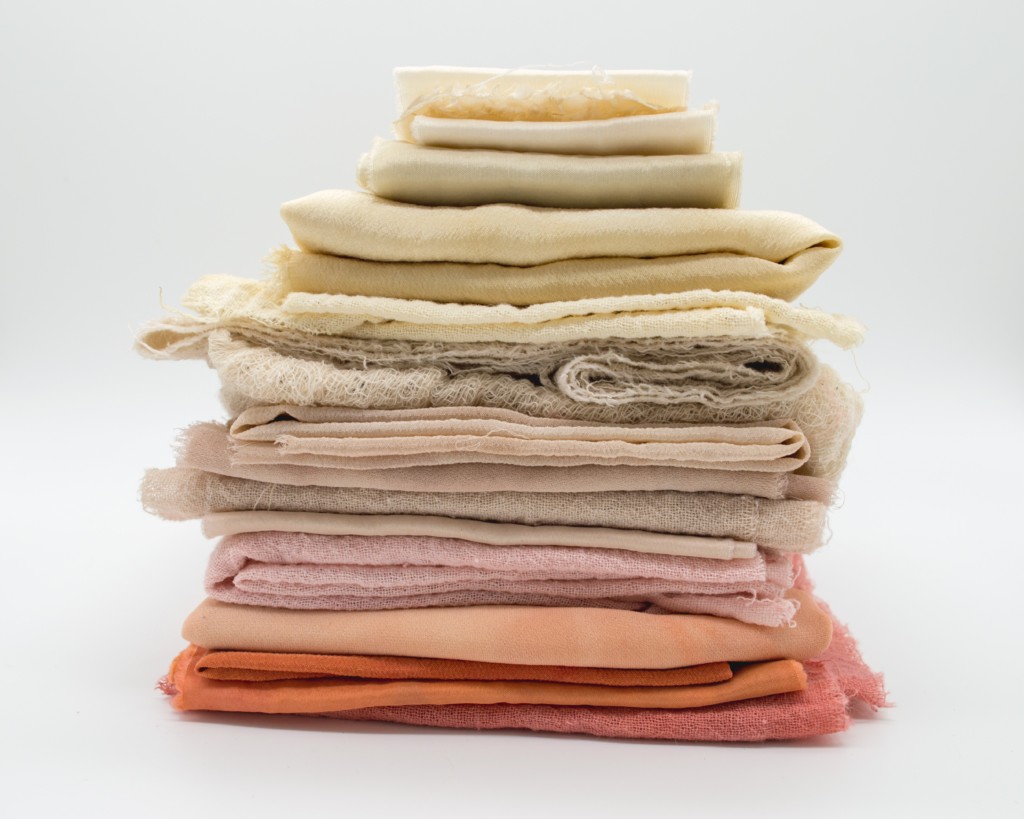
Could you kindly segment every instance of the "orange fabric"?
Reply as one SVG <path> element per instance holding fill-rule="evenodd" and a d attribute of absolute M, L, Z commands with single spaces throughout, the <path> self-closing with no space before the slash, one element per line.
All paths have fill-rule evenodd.
<path fill-rule="evenodd" d="M 830 645 L 832 622 L 807 592 L 792 590 L 786 595 L 800 603 L 793 626 L 766 627 L 708 615 L 643 613 L 607 609 L 516 606 L 484 606 L 374 611 L 308 611 L 229 604 L 207 598 L 187 619 L 182 630 L 186 641 L 206 648 L 272 652 L 329 654 L 372 654 L 466 660 L 498 663 L 613 668 L 664 669 L 718 662 L 756 662 L 787 658 L 803 661 L 817 656 Z"/>
<path fill-rule="evenodd" d="M 806 675 L 800 662 L 785 660 L 743 666 L 727 681 L 704 685 L 629 687 L 524 681 L 424 680 L 377 681 L 346 678 L 281 680 L 265 682 L 222 681 L 206 679 L 195 671 L 203 651 L 192 645 L 177 658 L 170 673 L 176 692 L 173 702 L 178 709 L 268 713 L 320 713 L 381 706 L 475 704 L 499 703 L 656 708 L 694 708 L 801 690 L 806 687 Z"/>
<path fill-rule="evenodd" d="M 381 679 L 524 681 L 641 687 L 648 686 L 678 686 L 715 683 L 730 679 L 732 672 L 728 663 L 722 662 L 673 669 L 645 670 L 520 665 L 392 656 L 299 654 L 234 651 L 208 651 L 200 648 L 196 655 L 195 672 L 207 679 L 258 682 L 291 679 L 308 679 L 338 677 Z"/>

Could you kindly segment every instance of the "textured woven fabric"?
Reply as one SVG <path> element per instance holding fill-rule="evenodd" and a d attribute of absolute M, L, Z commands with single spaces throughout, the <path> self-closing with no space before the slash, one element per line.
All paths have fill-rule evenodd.
<path fill-rule="evenodd" d="M 584 294 L 589 298 L 681 292 L 704 289 L 752 292 L 783 300 L 793 300 L 813 284 L 839 251 L 822 247 L 778 262 L 747 256 L 732 255 L 666 256 L 646 258 L 618 257 L 570 259 L 529 266 L 514 266 L 482 263 L 374 261 L 304 252 L 283 246 L 269 256 L 280 292 L 308 292 L 411 299 L 446 303 L 527 305 L 549 302 L 572 301 Z"/>
<path fill-rule="evenodd" d="M 159 334 L 154 330 L 142 338 L 158 346 L 140 346 L 143 353 L 157 359 L 208 358 L 211 344 L 222 347 L 236 340 L 303 360 L 320 361 L 345 369 L 440 370 L 451 375 L 474 373 L 513 375 L 556 391 L 575 401 L 612 406 L 638 402 L 662 405 L 697 404 L 718 409 L 792 399 L 812 387 L 820 368 L 808 346 L 777 335 L 750 339 L 732 338 L 578 341 L 555 345 L 492 343 L 449 343 L 356 339 L 237 327 L 229 331 L 208 326 L 206 332 Z"/>
<path fill-rule="evenodd" d="M 356 296 L 290 292 L 278 303 L 272 283 L 224 276 L 206 276 L 192 285 L 185 297 L 186 306 L 198 313 L 197 318 L 180 313 L 142 328 L 141 343 L 155 349 L 196 334 L 206 335 L 216 326 L 266 328 L 306 334 L 443 342 L 494 342 L 553 344 L 589 338 L 660 338 L 759 337 L 780 330 L 796 338 L 824 338 L 846 348 L 860 343 L 863 328 L 851 319 L 793 305 L 758 294 L 703 290 L 680 293 L 595 298 L 537 304 L 522 308 L 507 305 L 439 304 L 435 302 Z"/>
<path fill-rule="evenodd" d="M 416 116 L 408 123 L 408 137 L 415 143 L 439 147 L 580 155 L 678 155 L 707 153 L 712 150 L 715 135 L 718 105 L 711 104 L 691 111 L 618 117 L 609 119 L 576 121 L 507 121 Z"/>
<path fill-rule="evenodd" d="M 739 204 L 742 156 L 739 152 L 670 156 L 585 156 L 429 147 L 398 141 L 377 140 L 359 162 L 357 173 L 358 184 L 371 193 L 390 200 L 415 204 L 459 207 L 507 203 L 556 208 L 735 208 Z"/>
<path fill-rule="evenodd" d="M 678 208 L 644 208 L 560 209 L 498 204 L 470 208 L 417 206 L 380 199 L 362 191 L 326 190 L 284 203 L 280 212 L 301 250 L 383 261 L 441 261 L 533 265 L 573 258 L 674 256 L 712 254 L 751 256 L 777 262 L 819 248 L 836 251 L 841 244 L 837 237 L 804 216 L 778 211 Z"/>
<path fill-rule="evenodd" d="M 528 379 L 500 373 L 469 372 L 452 375 L 437 366 L 403 370 L 389 368 L 360 369 L 339 367 L 331 362 L 281 354 L 267 346 L 256 346 L 219 331 L 208 336 L 209 362 L 217 371 L 223 385 L 222 400 L 233 415 L 255 405 L 290 404 L 309 406 L 339 406 L 370 409 L 483 406 L 512 409 L 532 416 L 620 424 L 698 423 L 703 424 L 741 423 L 790 418 L 800 427 L 810 445 L 810 458 L 800 472 L 835 480 L 840 476 L 863 408 L 860 397 L 829 368 L 823 366 L 809 389 L 797 398 L 721 408 L 699 404 L 653 405 L 642 401 L 611 405 L 575 401 L 555 389 L 536 384 Z M 156 329 L 148 339 L 158 344 Z"/>
<path fill-rule="evenodd" d="M 202 653 L 195 665 L 196 673 L 209 679 L 262 682 L 271 680 L 351 677 L 367 679 L 444 680 L 513 680 L 569 683 L 583 685 L 626 686 L 672 686 L 706 684 L 725 681 L 733 677 L 729 663 L 715 663 L 671 669 L 652 670 L 520 665 L 391 656 L 301 654 L 235 651 L 207 651 L 199 648 Z"/>
<path fill-rule="evenodd" d="M 208 679 L 194 670 L 204 652 L 193 645 L 178 657 L 168 675 L 176 693 L 171 703 L 180 710 L 210 710 L 265 713 L 314 713 L 343 709 L 399 705 L 440 705 L 470 703 L 531 703 L 625 707 L 693 708 L 804 689 L 807 680 L 801 664 L 790 660 L 751 664 L 738 669 L 729 680 L 712 684 L 631 687 L 519 681 L 308 679 L 253 682 Z"/>
<path fill-rule="evenodd" d="M 205 578 L 208 595 L 223 602 L 300 609 L 367 610 L 469 605 L 555 605 L 710 614 L 773 627 L 792 621 L 796 603 L 783 596 L 793 582 L 790 560 L 775 554 L 731 561 L 674 557 L 604 549 L 484 545 L 450 538 L 337 536 L 277 532 L 263 532 L 227 536 L 213 552 Z"/>
<path fill-rule="evenodd" d="M 821 546 L 827 506 L 810 501 L 776 500 L 712 493 L 638 492 L 568 493 L 482 493 L 387 492 L 383 490 L 267 484 L 175 467 L 147 470 L 141 488 L 142 501 L 147 511 L 173 521 L 201 518 L 212 513 L 251 510 L 335 513 L 354 515 L 423 515 L 520 524 L 644 529 L 651 532 L 733 538 L 789 552 L 808 553 Z"/>
<path fill-rule="evenodd" d="M 404 139 L 409 137 L 409 120 L 418 115 L 463 119 L 546 121 L 578 121 L 686 110 L 691 71 L 677 71 L 554 71 L 527 69 L 464 68 L 442 66 L 396 68 L 394 74 L 400 116 L 395 123 L 396 133 Z"/>
<path fill-rule="evenodd" d="M 517 664 L 657 669 L 718 662 L 751 662 L 778 659 L 808 660 L 828 648 L 832 631 L 831 620 L 805 591 L 788 592 L 800 604 L 793 625 L 774 627 L 747 624 L 728 618 L 690 614 L 656 614 L 606 609 L 514 606 L 481 606 L 370 611 L 308 611 L 229 604 L 207 598 L 186 620 L 182 636 L 190 643 L 210 649 L 329 654 L 375 654 Z"/>
<path fill-rule="evenodd" d="M 597 549 L 614 549 L 655 554 L 709 558 L 724 561 L 755 557 L 758 548 L 753 543 L 725 538 L 662 534 L 632 529 L 616 529 L 588 526 L 524 525 L 421 515 L 358 515 L 322 513 L 303 511 L 240 511 L 213 513 L 203 516 L 203 531 L 210 538 L 242 533 L 270 531 L 333 535 L 405 536 L 449 538 L 499 546 L 564 546 Z"/>
<path fill-rule="evenodd" d="M 836 486 L 826 479 L 786 473 L 648 466 L 641 467 L 584 465 L 567 469 L 551 465 L 527 466 L 461 463 L 423 467 L 362 468 L 358 465 L 336 465 L 334 459 L 322 459 L 315 456 L 288 456 L 279 450 L 233 442 L 225 424 L 198 423 L 183 431 L 176 448 L 177 466 L 269 483 L 382 489 L 401 491 L 465 492 L 568 492 L 643 491 L 717 492 L 777 499 L 801 499 L 830 504 Z"/>
<path fill-rule="evenodd" d="M 255 450 L 283 456 L 312 455 L 340 466 L 378 468 L 480 462 L 533 466 L 558 465 L 622 464 L 778 472 L 794 471 L 806 462 L 808 456 L 805 438 L 792 422 L 766 422 L 760 425 L 629 427 L 536 418 L 512 411 L 488 408 L 431 408 L 400 410 L 365 410 L 346 408 L 277 405 L 246 410 L 230 424 L 230 433 L 240 452 Z"/>

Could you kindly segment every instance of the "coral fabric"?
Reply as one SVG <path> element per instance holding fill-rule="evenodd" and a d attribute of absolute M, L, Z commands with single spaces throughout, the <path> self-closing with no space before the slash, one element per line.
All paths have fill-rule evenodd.
<path fill-rule="evenodd" d="M 366 680 L 346 678 L 281 680 L 258 682 L 210 680 L 194 670 L 203 653 L 193 646 L 177 658 L 169 677 L 177 693 L 172 702 L 180 710 L 210 710 L 267 713 L 315 713 L 365 707 L 478 703 L 593 705 L 620 707 L 691 708 L 799 690 L 807 684 L 801 664 L 790 660 L 753 664 L 738 669 L 729 680 L 712 684 L 631 687 L 524 681 L 442 680 Z"/>
<path fill-rule="evenodd" d="M 718 105 L 710 104 L 696 110 L 620 117 L 598 120 L 568 121 L 506 121 L 436 117 L 417 115 L 408 124 L 408 137 L 415 143 L 438 147 L 578 155 L 640 155 L 644 156 L 702 154 L 712 150 L 717 122 Z"/>
<path fill-rule="evenodd" d="M 290 610 L 236 605 L 207 599 L 187 618 L 182 633 L 187 641 L 203 648 L 298 653 L 395 655 L 502 663 L 619 668 L 672 668 L 716 662 L 750 662 L 777 659 L 809 660 L 824 651 L 831 639 L 831 621 L 806 592 L 793 590 L 788 594 L 800 605 L 793 625 L 771 628 L 708 615 L 639 613 L 608 609 L 496 606 L 355 612 Z"/>
<path fill-rule="evenodd" d="M 226 537 L 213 552 L 205 578 L 208 595 L 225 602 L 297 609 L 371 610 L 470 605 L 555 605 L 712 614 L 771 627 L 788 623 L 797 609 L 794 601 L 782 597 L 794 579 L 790 560 L 776 553 L 729 561 L 663 556 L 615 550 L 528 546 L 493 546 L 446 538 L 332 536 L 263 531 Z"/>
<path fill-rule="evenodd" d="M 208 679 L 262 682 L 270 680 L 345 677 L 369 679 L 531 681 L 626 687 L 657 686 L 679 686 L 716 683 L 731 679 L 731 665 L 723 662 L 672 669 L 643 670 L 519 665 L 390 656 L 294 654 L 238 651 L 208 651 L 192 646 L 201 653 L 194 667 L 197 674 Z"/>
<path fill-rule="evenodd" d="M 399 141 L 378 140 L 358 164 L 357 178 L 360 186 L 371 193 L 390 200 L 414 204 L 457 207 L 509 203 L 555 208 L 735 208 L 739 204 L 742 155 L 736 151 L 674 156 L 583 156 L 486 150 L 468 150 L 421 146 Z"/>

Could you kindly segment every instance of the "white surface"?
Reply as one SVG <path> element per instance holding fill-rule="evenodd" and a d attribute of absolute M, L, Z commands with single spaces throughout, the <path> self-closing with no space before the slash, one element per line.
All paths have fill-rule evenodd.
<path fill-rule="evenodd" d="M 4 815 L 287 816 L 299 814 L 476 816 L 587 815 L 1002 816 L 1021 815 L 1021 635 L 1022 290 L 1020 266 L 1021 4 L 822 3 L 632 3 L 622 6 L 521 1 L 514 5 L 392 2 L 355 9 L 344 3 L 4 3 L 0 28 L 3 318 L 0 327 L 3 422 L 5 717 L 0 739 Z M 845 504 L 832 515 L 833 542 L 809 562 L 821 593 L 853 628 L 870 663 L 885 672 L 897 708 L 820 742 L 758 747 L 662 744 L 273 719 L 181 717 L 152 689 L 180 642 L 179 623 L 199 598 L 207 544 L 194 525 L 164 523 L 143 514 L 136 502 L 137 479 L 146 466 L 169 465 L 172 432 L 194 420 L 218 417 L 215 377 L 198 363 L 156 364 L 132 356 L 130 327 L 158 313 L 157 286 L 175 304 L 191 279 L 212 272 L 258 275 L 262 255 L 287 237 L 277 204 L 320 188 L 352 185 L 356 160 L 394 115 L 390 68 L 396 64 L 565 64 L 576 60 L 611 68 L 693 68 L 692 104 L 721 100 L 719 147 L 746 152 L 743 206 L 801 211 L 844 236 L 848 250 L 802 302 L 859 316 L 872 332 L 857 357 L 825 351 L 856 384 L 869 384 L 868 409 L 844 482 Z"/>

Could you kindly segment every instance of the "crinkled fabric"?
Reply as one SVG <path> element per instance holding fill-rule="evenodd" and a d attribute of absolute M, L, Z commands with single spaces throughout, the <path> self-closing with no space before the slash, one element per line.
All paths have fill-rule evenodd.
<path fill-rule="evenodd" d="M 300 533 L 264 532 L 228 536 L 216 547 L 206 573 L 206 593 L 223 602 L 297 609 L 364 610 L 477 605 L 544 605 L 710 614 L 773 627 L 791 622 L 797 603 L 783 596 L 794 580 L 790 560 L 775 553 L 730 561 L 674 557 L 605 549 L 486 545 L 451 538 L 331 536 Z"/>

